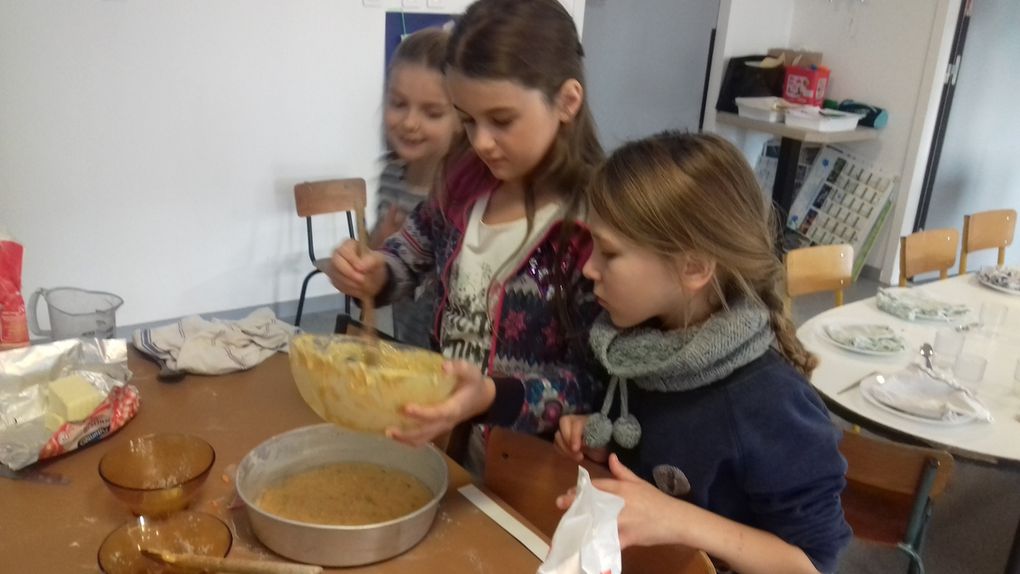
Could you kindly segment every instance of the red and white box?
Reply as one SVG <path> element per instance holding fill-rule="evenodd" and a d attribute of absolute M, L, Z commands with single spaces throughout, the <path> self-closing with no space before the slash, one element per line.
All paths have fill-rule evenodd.
<path fill-rule="evenodd" d="M 820 107 L 824 101 L 826 90 L 830 75 L 830 71 L 827 67 L 821 66 L 804 67 L 800 66 L 786 66 L 785 71 L 783 98 L 789 102 L 799 104 Z"/>

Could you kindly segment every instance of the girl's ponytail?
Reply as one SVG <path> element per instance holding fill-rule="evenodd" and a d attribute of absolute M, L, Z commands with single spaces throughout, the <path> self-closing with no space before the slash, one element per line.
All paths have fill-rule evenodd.
<path fill-rule="evenodd" d="M 804 377 L 808 378 L 819 363 L 816 356 L 808 351 L 797 336 L 795 327 L 790 310 L 789 299 L 784 290 L 784 283 L 781 279 L 760 290 L 758 295 L 769 311 L 770 317 L 770 322 L 776 338 L 779 351 L 789 363 L 793 365 Z"/>

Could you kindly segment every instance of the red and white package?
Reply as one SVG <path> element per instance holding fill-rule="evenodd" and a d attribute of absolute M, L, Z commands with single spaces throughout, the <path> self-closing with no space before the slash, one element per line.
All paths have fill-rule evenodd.
<path fill-rule="evenodd" d="M 23 257 L 24 250 L 22 245 L 16 242 L 10 237 L 0 232 L 0 350 L 24 346 L 28 345 L 29 341 L 25 304 L 21 291 L 21 280 Z"/>
<path fill-rule="evenodd" d="M 124 426 L 138 411 L 140 404 L 139 391 L 132 385 L 126 385 L 112 389 L 104 401 L 82 422 L 66 422 L 56 430 L 39 453 L 39 460 L 60 455 L 100 440 Z"/>
<path fill-rule="evenodd" d="M 16 471 L 31 465 L 39 460 L 65 454 L 103 439 L 127 424 L 140 409 L 139 389 L 129 383 L 131 372 L 127 365 L 127 341 L 120 339 L 78 338 L 0 351 L 0 466 Z M 69 414 L 67 401 L 79 400 L 83 387 L 77 383 L 88 385 L 99 393 L 98 404 L 81 420 L 82 412 L 77 408 Z M 56 391 L 54 383 L 73 376 L 81 380 L 66 384 Z M 73 414 L 75 420 L 64 420 Z"/>

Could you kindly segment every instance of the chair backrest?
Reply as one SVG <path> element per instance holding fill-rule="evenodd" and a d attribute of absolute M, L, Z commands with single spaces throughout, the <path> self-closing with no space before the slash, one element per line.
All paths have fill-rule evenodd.
<path fill-rule="evenodd" d="M 930 459 L 938 463 L 938 474 L 929 494 L 933 498 L 939 497 L 945 489 L 954 468 L 954 457 L 944 450 L 909 445 L 868 437 L 856 432 L 844 432 L 840 445 L 840 451 L 848 461 L 847 480 L 853 482 L 900 494 L 915 495 L 919 479 Z"/>
<path fill-rule="evenodd" d="M 825 245 L 793 249 L 787 253 L 785 262 L 788 294 L 792 297 L 826 291 L 835 291 L 836 306 L 843 305 L 844 289 L 852 283 L 854 252 L 852 245 L 841 244 L 839 245 Z"/>
<path fill-rule="evenodd" d="M 954 469 L 954 459 L 947 451 L 907 445 L 868 437 L 856 432 L 846 431 L 841 441 L 840 450 L 848 464 L 846 489 L 842 497 L 845 516 L 858 537 L 888 544 L 907 542 L 912 545 L 923 529 L 929 503 L 944 492 Z"/>
<path fill-rule="evenodd" d="M 901 238 L 900 245 L 900 287 L 906 286 L 909 279 L 919 274 L 934 271 L 939 271 L 940 279 L 948 278 L 948 270 L 955 266 L 960 235 L 958 230 L 950 228 L 945 228 L 918 232 Z"/>
<path fill-rule="evenodd" d="M 959 272 L 963 274 L 967 272 L 967 257 L 969 253 L 994 248 L 998 249 L 998 265 L 1005 265 L 1005 250 L 1013 241 L 1017 217 L 1017 211 L 1012 209 L 1004 209 L 980 212 L 964 216 L 964 220 Z"/>
<path fill-rule="evenodd" d="M 487 488 L 508 504 L 546 535 L 551 537 L 563 513 L 555 505 L 555 498 L 577 483 L 577 465 L 555 450 L 555 446 L 542 439 L 496 427 L 491 430 L 487 445 L 484 483 Z M 669 572 L 677 574 L 710 574 L 716 571 L 705 553 L 677 545 L 643 548 L 629 548 L 623 551 L 623 571 L 628 572 Z M 586 460 L 584 464 L 593 478 L 610 477 L 609 469 Z"/>
<path fill-rule="evenodd" d="M 297 214 L 301 217 L 308 217 L 328 213 L 354 211 L 358 205 L 364 206 L 366 202 L 366 181 L 362 178 L 351 178 L 302 183 L 294 186 L 294 192 Z"/>

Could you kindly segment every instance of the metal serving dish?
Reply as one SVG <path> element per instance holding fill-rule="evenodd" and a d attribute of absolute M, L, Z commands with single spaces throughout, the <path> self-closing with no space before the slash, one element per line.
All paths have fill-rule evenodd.
<path fill-rule="evenodd" d="M 297 561 L 325 566 L 356 566 L 385 560 L 410 549 L 426 535 L 433 522 L 440 501 L 445 494 L 448 482 L 448 470 L 444 457 L 433 447 L 415 448 L 398 443 L 379 435 L 354 432 L 331 424 L 323 424 L 298 429 L 278 435 L 266 441 L 247 454 L 238 467 L 236 484 L 238 493 L 245 503 L 252 528 L 259 540 L 276 553 Z M 330 464 L 346 462 L 372 463 L 406 472 L 416 477 L 435 494 L 424 507 L 408 515 L 383 523 L 358 526 L 341 526 L 304 523 L 286 519 L 262 511 L 256 504 L 262 492 L 275 481 L 286 476 Z"/>

